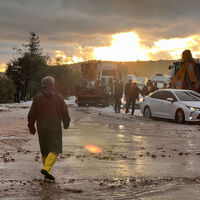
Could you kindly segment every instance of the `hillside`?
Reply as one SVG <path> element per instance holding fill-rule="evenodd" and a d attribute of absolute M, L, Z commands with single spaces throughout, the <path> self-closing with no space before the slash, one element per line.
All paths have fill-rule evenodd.
<path fill-rule="evenodd" d="M 175 61 L 173 60 L 160 60 L 158 61 L 145 61 L 127 62 L 123 62 L 124 65 L 127 66 L 128 72 L 128 74 L 134 74 L 137 76 L 145 77 L 149 78 L 158 73 L 165 74 L 163 75 L 168 75 L 170 71 L 169 71 L 168 67 Z M 75 63 L 77 64 L 66 65 L 62 65 L 67 67 L 70 67 L 69 66 L 74 68 L 79 67 L 83 63 Z M 111 62 L 113 61 L 101 61 L 104 62 Z M 114 63 L 120 63 L 122 62 L 112 62 Z"/>
<path fill-rule="evenodd" d="M 157 61 L 143 61 L 131 62 L 127 62 L 125 63 L 128 68 L 128 73 L 131 74 L 135 74 L 137 76 L 143 76 L 149 78 L 158 73 L 162 73 L 163 74 L 168 75 L 170 71 L 169 72 L 168 66 L 172 64 L 175 61 L 171 60 L 161 60 Z"/>

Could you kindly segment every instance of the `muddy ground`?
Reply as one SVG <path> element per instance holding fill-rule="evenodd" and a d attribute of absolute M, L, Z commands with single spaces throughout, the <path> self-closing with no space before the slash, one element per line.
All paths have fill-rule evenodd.
<path fill-rule="evenodd" d="M 12 199 L 51 200 L 74 199 L 117 199 L 158 200 L 195 200 L 200 199 L 200 126 L 195 124 L 180 125 L 170 121 L 150 119 L 145 119 L 141 116 L 137 116 L 131 117 L 124 114 L 119 114 L 108 116 L 102 112 L 94 112 L 86 108 L 81 109 L 71 106 L 69 109 L 72 122 L 69 129 L 63 131 L 63 153 L 56 162 L 52 171 L 56 178 L 56 183 L 47 182 L 40 173 L 42 165 L 37 136 L 30 135 L 26 126 L 26 118 L 29 108 L 11 108 L 6 111 L 0 112 L 0 199 L 10 200 Z M 95 145 L 98 149 L 92 148 L 93 151 L 100 150 L 93 154 L 87 150 L 88 145 Z"/>

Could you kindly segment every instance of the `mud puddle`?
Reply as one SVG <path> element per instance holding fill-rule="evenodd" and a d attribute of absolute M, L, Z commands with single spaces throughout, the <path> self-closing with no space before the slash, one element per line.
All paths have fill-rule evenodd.
<path fill-rule="evenodd" d="M 56 200 L 67 199 L 139 199 L 143 200 L 164 199 L 179 199 L 183 200 L 194 199 L 199 199 L 200 173 L 200 139 L 198 127 L 184 126 L 175 124 L 171 124 L 167 122 L 135 120 L 131 122 L 126 122 L 102 116 L 95 116 L 90 113 L 79 113 L 71 110 L 72 122 L 70 129 L 63 131 L 63 153 L 56 162 L 52 172 L 56 179 L 55 183 L 45 182 L 40 172 L 42 165 L 37 136 L 32 136 L 27 139 L 26 135 L 16 138 L 3 135 L 1 143 L 2 145 L 0 163 L 0 198 L 5 200 L 16 199 Z M 21 127 L 16 130 L 20 131 Z"/>

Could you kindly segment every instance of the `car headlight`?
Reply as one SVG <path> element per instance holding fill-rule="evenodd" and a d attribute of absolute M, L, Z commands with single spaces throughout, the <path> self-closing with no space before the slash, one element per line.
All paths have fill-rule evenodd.
<path fill-rule="evenodd" d="M 122 104 L 126 104 L 126 100 L 123 98 L 121 98 L 121 102 Z"/>
<path fill-rule="evenodd" d="M 191 111 L 199 111 L 200 109 L 200 108 L 193 107 L 187 106 Z"/>
<path fill-rule="evenodd" d="M 141 97 L 139 100 L 140 103 L 143 103 L 144 101 L 144 97 Z"/>

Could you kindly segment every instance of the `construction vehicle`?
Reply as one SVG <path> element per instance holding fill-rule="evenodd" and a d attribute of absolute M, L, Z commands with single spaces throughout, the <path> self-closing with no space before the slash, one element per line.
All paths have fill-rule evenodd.
<path fill-rule="evenodd" d="M 76 103 L 80 106 L 107 106 L 112 103 L 113 91 L 114 82 L 117 80 L 123 80 L 125 84 L 125 82 L 127 77 L 127 71 L 123 64 L 121 63 L 108 62 L 96 61 L 89 61 L 81 64 L 80 68 L 82 76 L 82 80 L 80 84 L 81 85 L 76 86 L 75 92 L 76 98 Z"/>
<path fill-rule="evenodd" d="M 200 64 L 196 61 L 193 58 L 190 50 L 186 50 L 182 52 L 182 57 L 181 61 L 177 62 L 174 62 L 172 66 L 169 66 L 169 70 L 171 70 L 170 84 L 169 84 L 171 88 L 182 89 L 191 89 L 199 92 L 200 86 Z"/>

